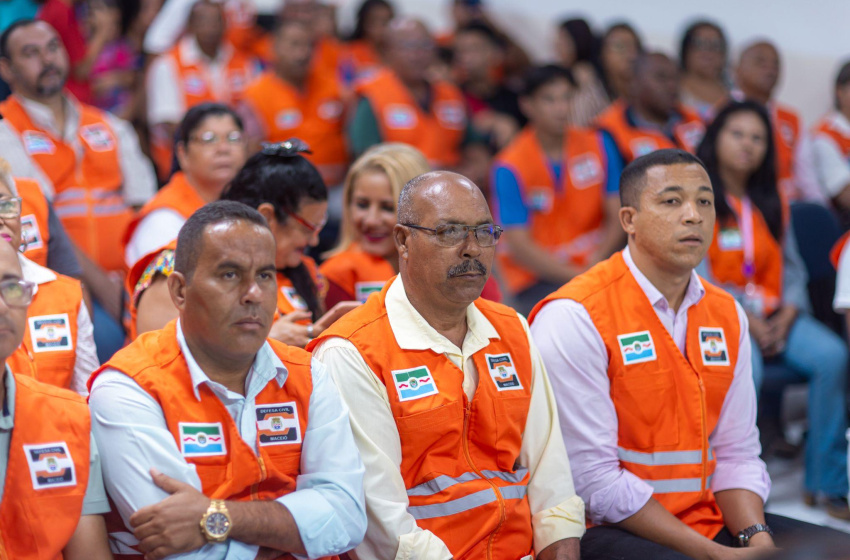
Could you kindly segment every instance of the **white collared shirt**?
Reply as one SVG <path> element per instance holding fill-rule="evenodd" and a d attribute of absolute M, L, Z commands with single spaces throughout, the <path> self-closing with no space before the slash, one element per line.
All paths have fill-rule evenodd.
<path fill-rule="evenodd" d="M 314 349 L 314 356 L 326 365 L 351 410 L 351 420 L 355 438 L 367 469 L 364 481 L 370 522 L 364 542 L 356 550 L 358 560 L 406 559 L 449 560 L 452 556 L 446 545 L 433 533 L 421 529 L 407 509 L 409 502 L 400 467 L 402 457 L 399 433 L 391 411 L 386 389 L 350 341 L 332 337 Z M 528 467 L 530 475 L 527 493 L 532 516 L 534 547 L 538 553 L 554 542 L 567 538 L 580 538 L 584 532 L 584 504 L 575 494 L 568 459 L 560 434 L 553 394 L 541 359 L 529 336 L 532 361 L 531 401 L 519 457 L 520 463 Z M 443 354 L 463 372 L 462 388 L 469 399 L 473 398 L 479 377 L 472 356 L 490 344 L 490 338 L 499 338 L 498 331 L 473 303 L 467 309 L 468 331 L 460 349 L 430 326 L 409 301 L 399 275 L 388 289 L 386 300 L 387 316 L 398 345 L 405 350 L 430 350 Z M 520 316 L 526 332 L 529 327 Z"/>
<path fill-rule="evenodd" d="M 93 334 L 93 324 L 87 307 L 83 301 L 77 314 L 77 337 L 76 342 L 74 372 L 71 383 L 70 389 L 85 397 L 88 393 L 86 384 L 92 372 L 100 366 Z M 18 257 L 24 280 L 35 283 L 34 295 L 37 294 L 39 285 L 45 284 L 57 280 L 57 275 L 51 270 L 41 266 L 19 253 Z"/>
<path fill-rule="evenodd" d="M 347 407 L 341 400 L 323 365 L 314 360 L 312 364 L 313 391 L 310 398 L 308 422 L 303 438 L 301 461 L 302 471 L 297 480 L 297 490 L 276 500 L 291 512 L 309 557 L 336 555 L 354 546 L 359 540 L 366 523 L 362 489 L 363 466 L 350 430 Z M 104 478 L 107 490 L 128 529 L 116 537 L 128 544 L 137 544 L 126 522 L 137 509 L 162 501 L 169 495 L 152 483 L 149 472 L 152 467 L 201 491 L 201 484 L 194 466 L 185 461 L 166 423 L 161 407 L 150 395 L 129 377 L 109 368 L 94 380 L 89 402 L 92 413 L 92 429 L 101 449 L 110 449 L 103 457 Z M 260 349 L 245 382 L 245 395 L 238 394 L 211 380 L 195 361 L 186 343 L 178 321 L 177 338 L 198 398 L 199 385 L 207 385 L 225 406 L 238 428 L 242 440 L 257 453 L 257 422 L 255 412 L 255 399 L 268 383 L 285 384 L 289 372 L 267 343 Z M 255 559 L 257 546 L 229 540 L 222 544 L 208 544 L 199 550 L 170 558 L 216 560 Z"/>
<path fill-rule="evenodd" d="M 566 446 L 572 458 L 572 467 L 578 493 L 586 503 L 589 520 L 595 524 L 619 522 L 637 513 L 653 495 L 652 487 L 632 473 L 622 468 L 618 456 L 618 416 L 611 397 L 608 373 L 608 354 L 603 340 L 585 307 L 574 300 L 560 299 L 549 302 L 536 316 L 531 329 L 549 373 L 556 397 L 561 427 Z M 746 314 L 736 302 L 740 330 L 738 355 L 732 383 L 727 393 L 716 427 L 708 439 L 718 461 L 710 488 L 715 492 L 735 488 L 748 489 L 766 500 L 770 489 L 770 480 L 764 464 L 759 458 L 761 449 L 756 424 L 756 400 L 751 367 L 751 345 Z M 688 309 L 701 301 L 705 294 L 701 279 L 692 270 L 685 296 L 678 310 L 673 310 L 663 295 L 637 267 L 627 247 L 622 253 L 626 264 L 678 348 L 684 354 L 686 346 Z"/>
<path fill-rule="evenodd" d="M 813 149 L 816 169 L 820 183 L 827 196 L 831 198 L 837 196 L 850 182 L 850 163 L 832 137 L 824 133 L 814 132 Z M 832 128 L 844 137 L 850 138 L 850 122 L 840 111 L 833 111 L 825 117 Z"/>

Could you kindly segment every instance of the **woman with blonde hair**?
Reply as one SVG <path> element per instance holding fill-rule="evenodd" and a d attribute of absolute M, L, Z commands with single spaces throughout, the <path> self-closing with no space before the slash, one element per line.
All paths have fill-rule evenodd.
<path fill-rule="evenodd" d="M 411 179 L 431 170 L 427 160 L 421 152 L 409 145 L 400 143 L 387 143 L 374 146 L 354 162 L 345 178 L 343 197 L 343 215 L 340 242 L 320 268 L 328 283 L 326 305 L 331 306 L 340 301 L 353 300 L 364 302 L 369 294 L 380 290 L 398 271 L 398 255 L 394 244 L 393 229 L 397 222 L 396 206 L 402 187 Z"/>

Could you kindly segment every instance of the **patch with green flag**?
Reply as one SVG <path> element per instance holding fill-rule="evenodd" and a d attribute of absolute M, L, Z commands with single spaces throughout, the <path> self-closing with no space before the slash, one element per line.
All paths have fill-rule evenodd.
<path fill-rule="evenodd" d="M 395 386 L 401 402 L 418 399 L 440 393 L 430 372 L 426 366 L 419 366 L 419 367 L 402 370 L 393 370 L 392 373 Z"/>
<path fill-rule="evenodd" d="M 374 293 L 380 292 L 383 288 L 386 282 L 382 281 L 377 282 L 355 282 L 355 296 L 356 300 L 365 303 L 369 296 Z"/>
<path fill-rule="evenodd" d="M 618 335 L 618 340 L 620 349 L 624 364 L 628 365 L 652 361 L 657 359 L 654 344 L 649 331 L 642 331 L 633 333 Z"/>
<path fill-rule="evenodd" d="M 226 447 L 221 423 L 189 423 L 179 422 L 179 431 L 181 451 L 184 457 L 197 457 L 226 455 Z"/>

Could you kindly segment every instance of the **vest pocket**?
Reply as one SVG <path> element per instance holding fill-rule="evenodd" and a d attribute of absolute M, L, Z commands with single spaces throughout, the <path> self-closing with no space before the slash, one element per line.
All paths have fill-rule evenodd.
<path fill-rule="evenodd" d="M 525 395 L 517 397 L 494 397 L 494 402 L 496 421 L 497 449 L 497 456 L 499 468 L 507 472 L 512 471 L 522 445 L 522 435 L 524 431 L 530 404 L 530 396 Z"/>
<path fill-rule="evenodd" d="M 401 417 L 396 417 L 395 419 L 400 435 L 410 434 L 431 431 L 434 427 L 449 423 L 453 421 L 462 420 L 463 416 L 462 407 L 460 401 L 454 401 L 429 410 Z"/>
<path fill-rule="evenodd" d="M 634 376 L 626 374 L 613 379 L 611 385 L 611 394 L 618 417 L 619 441 L 620 445 L 630 448 L 645 449 L 676 445 L 679 439 L 678 406 L 675 380 L 672 370 L 659 370 L 653 373 Z"/>

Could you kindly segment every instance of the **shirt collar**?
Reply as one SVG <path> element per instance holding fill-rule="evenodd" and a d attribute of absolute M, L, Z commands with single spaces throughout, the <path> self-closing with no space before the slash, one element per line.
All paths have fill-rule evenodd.
<path fill-rule="evenodd" d="M 288 376 L 288 372 L 283 363 L 272 350 L 267 340 L 256 355 L 248 377 L 258 376 L 264 387 L 273 377 L 281 388 L 284 385 Z M 179 319 L 178 319 L 176 327 L 178 345 L 186 361 L 196 398 L 200 401 L 199 385 L 206 384 L 214 383 L 196 362 L 186 342 Z"/>
<path fill-rule="evenodd" d="M 201 63 L 214 64 L 222 64 L 232 55 L 232 47 L 226 42 L 222 42 L 218 49 L 214 58 L 210 58 L 203 52 L 194 36 L 187 36 L 179 43 L 180 55 L 184 62 L 192 65 Z"/>
<path fill-rule="evenodd" d="M 57 280 L 57 276 L 53 271 L 34 262 L 26 258 L 23 254 L 19 253 L 18 258 L 21 267 L 24 280 L 35 283 L 34 294 L 38 292 L 38 286 L 49 282 Z"/>
<path fill-rule="evenodd" d="M 850 122 L 844 114 L 839 111 L 833 111 L 830 116 L 829 120 L 831 125 L 839 131 L 846 135 L 850 135 Z"/>
<path fill-rule="evenodd" d="M 393 281 L 387 292 L 385 303 L 389 322 L 399 347 L 405 350 L 432 350 L 437 353 L 449 353 L 460 354 L 458 347 L 433 328 L 411 304 L 406 294 L 401 276 L 399 274 Z M 468 329 L 464 344 L 472 353 L 489 345 L 490 339 L 499 339 L 500 336 L 493 325 L 473 303 L 467 307 L 466 317 Z"/>
<path fill-rule="evenodd" d="M 2 410 L 0 410 L 0 430 L 10 430 L 14 427 L 15 405 L 16 388 L 15 379 L 8 364 L 6 364 L 4 372 L 5 394 L 5 399 L 2 405 Z"/>
<path fill-rule="evenodd" d="M 652 305 L 663 310 L 669 309 L 669 304 L 665 297 L 639 269 L 631 257 L 629 247 L 625 248 L 622 253 L 625 263 L 640 287 Z M 705 294 L 705 289 L 699 277 L 696 272 L 692 270 L 685 296 L 679 309 L 686 309 L 691 306 L 697 304 Z"/>
<path fill-rule="evenodd" d="M 58 137 L 67 139 L 66 131 L 69 135 L 78 128 L 80 116 L 80 112 L 76 102 L 69 95 L 65 94 L 61 97 L 65 106 L 66 116 L 66 125 L 65 130 L 59 130 L 52 111 L 48 106 L 34 100 L 20 96 L 16 97 L 32 120 L 36 125 L 45 130 Z"/>

